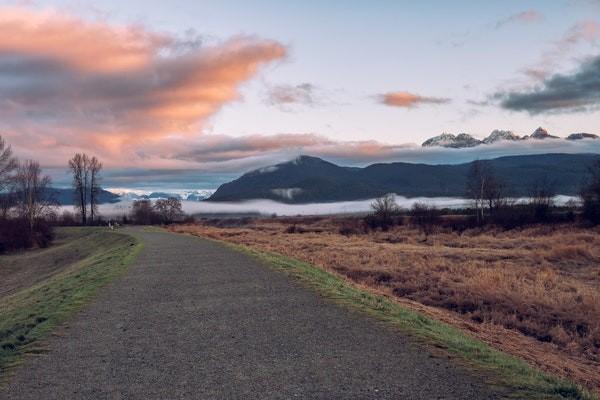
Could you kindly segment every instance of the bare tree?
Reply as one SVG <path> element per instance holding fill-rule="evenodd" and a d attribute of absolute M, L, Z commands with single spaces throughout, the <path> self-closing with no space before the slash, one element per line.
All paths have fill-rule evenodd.
<path fill-rule="evenodd" d="M 487 203 L 490 215 L 494 215 L 503 207 L 508 206 L 508 199 L 506 195 L 506 185 L 495 173 L 491 167 L 487 169 L 487 183 L 484 192 L 484 198 Z"/>
<path fill-rule="evenodd" d="M 19 216 L 27 221 L 30 231 L 33 231 L 36 221 L 49 216 L 53 210 L 53 204 L 49 198 L 49 186 L 51 181 L 49 176 L 43 176 L 39 163 L 31 160 L 28 160 L 18 166 L 14 181 L 15 183 L 15 191 L 17 198 L 17 211 Z"/>
<path fill-rule="evenodd" d="M 103 166 L 101 162 L 94 156 L 89 160 L 90 189 L 90 218 L 93 223 L 98 212 L 98 201 L 101 190 L 100 185 L 100 172 Z"/>
<path fill-rule="evenodd" d="M 530 196 L 529 204 L 532 210 L 535 221 L 544 222 L 548 220 L 552 208 L 554 204 L 554 198 L 556 194 L 555 189 L 555 183 L 548 178 L 548 176 L 544 176 L 533 184 Z"/>
<path fill-rule="evenodd" d="M 86 187 L 87 185 L 85 181 L 87 176 L 85 170 L 87 166 L 87 161 L 86 163 L 87 156 L 84 154 L 76 153 L 68 163 L 73 177 L 72 184 L 74 191 L 74 204 L 79 213 L 82 226 L 87 224 L 87 196 Z"/>
<path fill-rule="evenodd" d="M 485 214 L 485 209 L 488 209 L 489 214 L 494 214 L 503 206 L 507 204 L 506 190 L 506 186 L 496 174 L 491 165 L 487 162 L 476 160 L 472 164 L 468 172 L 466 194 L 473 202 L 475 208 L 478 223 L 484 222 Z"/>
<path fill-rule="evenodd" d="M 9 211 L 14 205 L 14 195 L 13 191 L 14 177 L 13 173 L 17 167 L 17 161 L 15 157 L 13 157 L 11 148 L 0 135 L 0 213 L 2 218 L 7 218 Z"/>
<path fill-rule="evenodd" d="M 479 223 L 483 221 L 484 213 L 483 214 L 484 201 L 485 201 L 484 197 L 486 181 L 486 177 L 484 164 L 479 160 L 475 160 L 468 171 L 466 192 L 468 198 L 472 199 L 476 214 L 477 220 Z"/>
<path fill-rule="evenodd" d="M 72 185 L 74 190 L 74 196 L 75 206 L 79 213 L 82 225 L 86 225 L 89 222 L 93 222 L 97 216 L 99 195 L 101 190 L 100 187 L 100 173 L 103 167 L 102 163 L 94 156 L 90 158 L 87 154 L 81 153 L 77 153 L 69 161 L 69 168 L 73 177 Z M 89 214 L 88 211 L 88 203 L 89 205 Z"/>
<path fill-rule="evenodd" d="M 167 199 L 160 199 L 155 202 L 154 209 L 159 216 L 163 223 L 170 223 L 175 221 L 180 218 L 183 214 L 181 200 L 177 198 L 171 197 Z"/>
<path fill-rule="evenodd" d="M 9 187 L 12 182 L 13 177 L 12 175 L 17 167 L 17 160 L 13 156 L 11 147 L 7 145 L 3 138 L 0 135 L 0 193 L 4 193 Z"/>
<path fill-rule="evenodd" d="M 154 209 L 150 200 L 137 200 L 133 202 L 131 215 L 132 219 L 136 224 L 143 225 L 149 225 L 158 222 L 158 216 Z"/>
<path fill-rule="evenodd" d="M 400 209 L 396 202 L 394 194 L 387 194 L 385 196 L 375 199 L 371 206 L 373 213 L 366 218 L 365 221 L 369 227 L 373 229 L 380 228 L 383 230 L 388 230 L 394 223 L 394 218 L 400 211 Z"/>

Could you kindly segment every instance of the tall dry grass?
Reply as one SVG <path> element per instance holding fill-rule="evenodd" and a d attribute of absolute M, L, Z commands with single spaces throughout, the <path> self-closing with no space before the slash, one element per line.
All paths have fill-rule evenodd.
<path fill-rule="evenodd" d="M 368 288 L 430 307 L 443 310 L 471 324 L 486 326 L 498 326 L 546 345 L 541 354 L 549 348 L 568 357 L 569 363 L 582 362 L 581 371 L 600 371 L 600 235 L 598 231 L 565 225 L 532 227 L 518 230 L 473 229 L 458 233 L 447 230 L 427 235 L 408 226 L 396 227 L 390 231 L 343 235 L 339 233 L 341 226 L 347 226 L 348 221 L 339 222 L 334 219 L 298 219 L 278 220 L 246 220 L 243 226 L 222 228 L 209 224 L 182 225 L 171 228 L 176 231 L 196 234 L 282 254 L 302 260 L 336 273 Z M 580 378 L 600 386 L 600 372 L 596 376 Z"/>

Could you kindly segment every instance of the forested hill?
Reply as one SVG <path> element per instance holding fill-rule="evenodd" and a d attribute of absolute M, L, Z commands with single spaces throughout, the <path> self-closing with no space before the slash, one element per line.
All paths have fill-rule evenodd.
<path fill-rule="evenodd" d="M 289 203 L 302 203 L 344 201 L 374 198 L 389 193 L 394 193 L 408 197 L 464 197 L 466 182 L 471 163 L 451 165 L 432 165 L 397 162 L 375 164 L 362 168 L 339 166 L 316 157 L 300 156 L 294 160 L 252 171 L 231 182 L 221 185 L 215 193 L 210 197 L 208 201 L 237 201 L 253 199 L 269 199 Z M 588 166 L 595 160 L 600 158 L 600 154 L 544 154 L 535 155 L 508 156 L 484 161 L 490 164 L 498 177 L 506 184 L 511 196 L 528 196 L 537 183 L 543 181 L 550 182 L 556 194 L 575 195 L 579 193 L 581 186 L 587 175 Z"/>

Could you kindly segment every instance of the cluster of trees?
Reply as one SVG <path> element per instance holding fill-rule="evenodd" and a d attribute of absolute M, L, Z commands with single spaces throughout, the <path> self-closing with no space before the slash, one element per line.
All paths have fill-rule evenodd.
<path fill-rule="evenodd" d="M 489 224 L 494 224 L 509 228 L 531 223 L 537 223 L 573 221 L 576 217 L 572 207 L 568 212 L 556 213 L 553 201 L 556 195 L 552 181 L 546 178 L 532 183 L 529 199 L 525 202 L 517 202 L 512 198 L 510 189 L 496 174 L 490 163 L 483 161 L 475 161 L 470 169 L 466 186 L 465 196 L 472 200 L 472 216 L 467 221 L 453 222 L 459 228 Z M 371 206 L 372 212 L 363 219 L 364 230 L 387 230 L 392 226 L 402 224 L 405 216 L 409 216 L 412 224 L 419 227 L 427 234 L 442 222 L 441 211 L 430 205 L 416 202 L 410 210 L 402 210 L 397 204 L 393 195 L 386 195 L 374 201 Z M 593 224 L 600 224 L 600 159 L 589 168 L 589 177 L 582 186 L 581 195 L 581 221 Z"/>
<path fill-rule="evenodd" d="M 485 161 L 475 161 L 471 167 L 467 181 L 466 197 L 472 199 L 477 224 L 491 223 L 511 227 L 528 223 L 541 223 L 557 221 L 572 220 L 576 217 L 572 210 L 566 214 L 553 213 L 554 201 L 556 194 L 552 180 L 547 177 L 532 183 L 528 201 L 520 203 L 511 198 L 511 190 L 497 175 L 489 163 Z M 582 184 L 580 199 L 582 207 L 581 217 L 583 221 L 594 224 L 600 223 L 600 159 L 589 167 L 589 176 L 586 182 Z"/>
<path fill-rule="evenodd" d="M 91 157 L 84 153 L 77 153 L 68 162 L 69 168 L 73 178 L 72 183 L 74 191 L 74 203 L 82 225 L 94 224 L 98 215 L 98 202 L 100 191 L 100 173 L 103 167 L 101 162 L 94 156 Z"/>
<path fill-rule="evenodd" d="M 11 147 L 0 136 L 0 252 L 32 247 L 33 246 L 46 247 L 53 238 L 52 226 L 58 219 L 57 214 L 57 204 L 54 200 L 50 177 L 43 174 L 40 164 L 33 160 L 21 161 L 14 157 Z M 76 154 L 69 162 L 69 167 L 73 176 L 74 202 L 81 224 L 85 225 L 96 221 L 98 216 L 98 196 L 100 192 L 100 172 L 103 164 L 95 157 L 91 157 L 85 154 Z"/>
<path fill-rule="evenodd" d="M 39 163 L 32 160 L 21 161 L 14 157 L 10 146 L 0 136 L 0 252 L 30 247 L 36 245 L 43 247 L 47 246 L 54 236 L 48 220 L 55 215 L 55 206 L 51 198 L 49 188 L 51 182 L 50 177 L 43 175 Z"/>
<path fill-rule="evenodd" d="M 167 224 L 181 220 L 184 215 L 180 199 L 171 197 L 167 199 L 157 199 L 154 204 L 149 200 L 138 200 L 133 202 L 131 214 L 132 221 L 136 224 L 142 225 Z"/>
<path fill-rule="evenodd" d="M 389 194 L 375 200 L 371 205 L 372 212 L 363 219 L 363 229 L 367 231 L 380 229 L 387 232 L 393 226 L 403 224 L 405 215 L 410 216 L 412 224 L 418 226 L 427 234 L 431 233 L 440 220 L 441 212 L 437 208 L 425 203 L 418 202 L 413 205 L 410 210 L 404 210 L 396 204 L 395 195 Z"/>

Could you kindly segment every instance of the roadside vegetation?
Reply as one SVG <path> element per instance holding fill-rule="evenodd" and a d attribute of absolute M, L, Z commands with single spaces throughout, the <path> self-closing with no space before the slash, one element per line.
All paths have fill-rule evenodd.
<path fill-rule="evenodd" d="M 596 399 L 596 396 L 583 387 L 545 373 L 532 367 L 522 360 L 492 347 L 482 341 L 475 339 L 463 330 L 425 314 L 420 310 L 416 311 L 378 293 L 370 293 L 362 287 L 354 285 L 337 275 L 308 263 L 274 253 L 252 249 L 245 246 L 231 245 L 240 250 L 244 251 L 260 259 L 318 291 L 325 296 L 346 306 L 354 308 L 387 322 L 418 339 L 430 348 L 432 352 L 456 357 L 458 362 L 488 375 L 490 382 L 510 389 L 510 393 L 505 393 L 508 398 L 549 399 Z"/>
<path fill-rule="evenodd" d="M 385 230 L 358 229 L 363 223 L 361 217 L 332 218 L 291 218 L 228 220 L 207 220 L 197 223 L 170 227 L 173 231 L 193 234 L 241 245 L 255 250 L 278 254 L 316 266 L 372 293 L 380 293 L 401 304 L 459 328 L 495 347 L 555 375 L 564 377 L 596 390 L 600 390 L 600 233 L 598 228 L 570 224 L 534 225 L 507 230 L 496 225 L 454 230 L 455 218 L 440 217 L 435 211 L 424 206 L 411 223 L 411 217 Z"/>
<path fill-rule="evenodd" d="M 0 282 L 0 377 L 5 378 L 9 368 L 16 365 L 24 354 L 43 351 L 43 337 L 83 307 L 94 296 L 98 289 L 123 272 L 138 252 L 141 245 L 131 236 L 102 229 L 88 228 L 59 228 L 57 232 L 57 239 L 55 244 L 47 248 L 0 256 L 0 273 L 3 278 Z"/>

